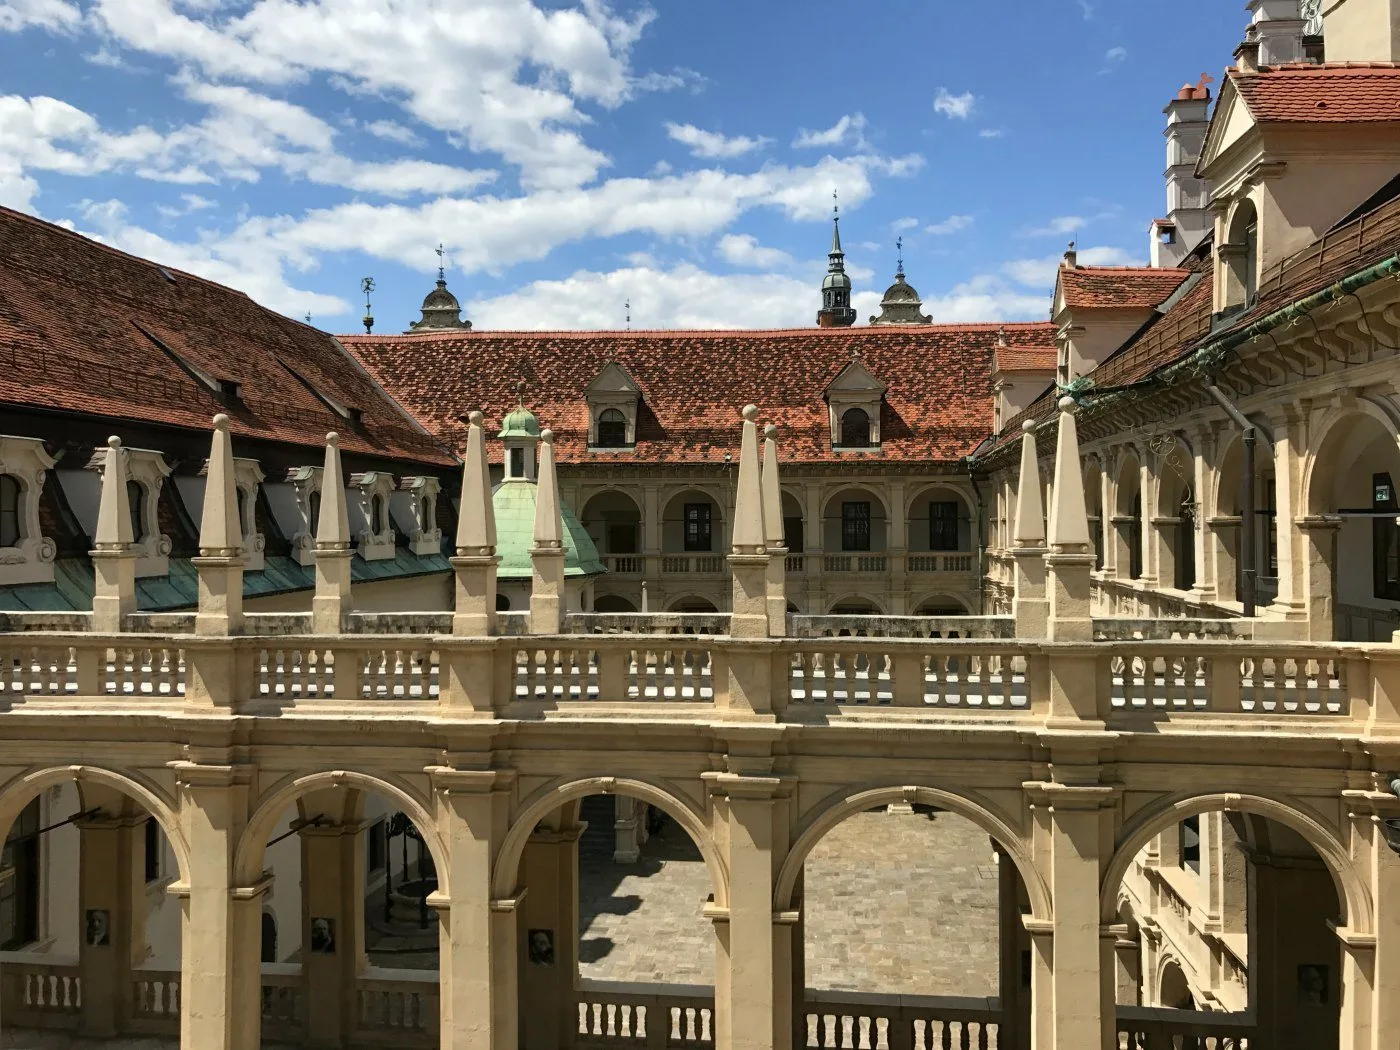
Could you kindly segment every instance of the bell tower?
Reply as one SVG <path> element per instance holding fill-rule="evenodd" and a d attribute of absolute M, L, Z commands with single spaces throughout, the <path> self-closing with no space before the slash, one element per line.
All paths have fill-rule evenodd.
<path fill-rule="evenodd" d="M 822 306 L 817 315 L 817 325 L 824 327 L 850 327 L 856 321 L 856 313 L 851 304 L 852 283 L 844 268 L 844 253 L 841 246 L 839 231 L 839 203 L 833 204 L 833 242 L 829 257 L 829 269 L 822 285 Z M 833 192 L 834 202 L 837 195 Z"/>

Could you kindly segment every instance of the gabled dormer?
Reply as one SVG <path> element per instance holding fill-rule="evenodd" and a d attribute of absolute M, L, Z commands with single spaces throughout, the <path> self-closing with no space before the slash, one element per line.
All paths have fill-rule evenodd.
<path fill-rule="evenodd" d="M 614 361 L 608 363 L 588 387 L 585 394 L 589 413 L 588 447 L 595 449 L 629 449 L 635 445 L 638 410 L 641 397 L 641 389 L 622 366 Z"/>
<path fill-rule="evenodd" d="M 396 488 L 396 481 L 393 475 L 382 471 L 368 471 L 350 475 L 347 488 L 356 496 L 346 503 L 352 535 L 356 537 L 357 551 L 365 561 L 387 560 L 394 557 L 397 538 L 390 511 L 390 500 Z"/>
<path fill-rule="evenodd" d="M 848 449 L 855 450 L 879 447 L 881 442 L 880 427 L 881 408 L 887 388 L 858 357 L 852 360 L 826 388 L 824 395 L 829 407 L 829 423 L 833 448 L 839 450 Z"/>

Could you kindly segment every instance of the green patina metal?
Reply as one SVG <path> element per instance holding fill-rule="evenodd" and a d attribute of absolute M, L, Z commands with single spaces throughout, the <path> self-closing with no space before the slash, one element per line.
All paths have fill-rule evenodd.
<path fill-rule="evenodd" d="M 533 576 L 529 550 L 533 547 L 535 509 L 537 488 L 534 483 L 523 479 L 508 479 L 495 487 L 492 499 L 496 519 L 497 539 L 497 552 L 501 559 L 498 569 L 498 578 L 504 580 L 528 580 Z M 561 506 L 565 537 L 565 577 L 585 577 L 605 572 L 593 541 L 568 505 Z"/>
<path fill-rule="evenodd" d="M 539 440 L 541 430 L 537 417 L 530 411 L 521 405 L 507 415 L 503 421 L 503 427 L 498 436 L 501 439 L 524 439 Z"/>

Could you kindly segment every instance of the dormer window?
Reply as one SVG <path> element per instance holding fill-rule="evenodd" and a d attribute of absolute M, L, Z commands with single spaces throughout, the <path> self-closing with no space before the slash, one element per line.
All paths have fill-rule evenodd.
<path fill-rule="evenodd" d="M 511 478 L 522 478 L 526 477 L 525 460 L 525 449 L 521 447 L 514 447 L 509 449 L 508 467 L 507 476 Z"/>
<path fill-rule="evenodd" d="M 54 578 L 55 542 L 42 535 L 39 506 L 47 472 L 55 462 L 46 452 L 42 440 L 0 435 L 0 584 L 51 582 Z"/>
<path fill-rule="evenodd" d="M 1218 248 L 1219 264 L 1221 268 L 1222 313 L 1248 308 L 1252 303 L 1257 292 L 1259 256 L 1258 251 L 1258 218 L 1254 203 L 1246 199 L 1238 204 L 1230 218 L 1226 242 Z"/>
<path fill-rule="evenodd" d="M 627 445 L 627 419 L 619 409 L 609 408 L 601 412 L 598 418 L 597 429 L 597 446 L 605 448 L 621 448 Z"/>
<path fill-rule="evenodd" d="M 633 447 L 636 442 L 636 428 L 641 390 L 622 366 L 610 361 L 588 387 L 585 395 L 588 403 L 590 421 L 589 446 L 595 449 L 623 449 Z"/>
<path fill-rule="evenodd" d="M 358 554 L 367 561 L 382 560 L 394 557 L 397 538 L 389 513 L 389 499 L 396 486 L 393 476 L 383 471 L 370 471 L 351 475 L 348 487 L 358 491 L 358 499 L 347 506 L 352 534 L 358 538 Z"/>
<path fill-rule="evenodd" d="M 147 532 L 145 510 L 145 489 L 138 481 L 128 480 L 126 486 L 132 538 L 133 542 L 138 544 L 144 540 Z"/>
<path fill-rule="evenodd" d="M 0 474 L 0 548 L 17 547 L 22 536 L 21 528 L 22 512 L 22 488 L 18 478 L 8 474 Z"/>
<path fill-rule="evenodd" d="M 871 423 L 869 414 L 863 408 L 852 408 L 844 412 L 841 418 L 840 446 L 846 448 L 867 448 L 871 446 Z"/>
<path fill-rule="evenodd" d="M 398 490 L 391 499 L 390 512 L 401 526 L 406 524 L 410 551 L 418 556 L 440 553 L 442 532 L 437 523 L 437 506 L 441 485 L 440 479 L 432 476 L 411 476 L 401 479 Z"/>

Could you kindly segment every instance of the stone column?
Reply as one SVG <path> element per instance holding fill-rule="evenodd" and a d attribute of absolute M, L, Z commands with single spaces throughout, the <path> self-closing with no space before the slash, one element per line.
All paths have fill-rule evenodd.
<path fill-rule="evenodd" d="M 340 634 L 343 628 L 344 617 L 352 608 L 351 588 L 352 558 L 344 481 L 336 433 L 332 432 L 326 436 L 327 447 L 322 475 L 321 499 L 315 542 L 315 591 L 312 601 L 312 629 L 315 634 Z"/>
<path fill-rule="evenodd" d="M 1303 551 L 1300 575 L 1303 589 L 1309 641 L 1329 641 L 1333 639 L 1335 628 L 1335 596 L 1336 546 L 1342 519 L 1334 516 L 1315 516 L 1296 521 L 1296 529 L 1303 541 Z"/>
<path fill-rule="evenodd" d="M 123 618 L 136 609 L 135 568 L 136 557 L 127 492 L 126 454 L 118 437 L 108 438 L 108 446 L 104 459 L 98 519 L 94 537 L 94 548 L 90 553 L 95 573 L 93 605 L 93 630 L 100 632 L 121 631 Z"/>
<path fill-rule="evenodd" d="M 1238 560 L 1241 520 L 1239 516 L 1217 516 L 1207 519 L 1207 560 L 1215 589 L 1215 599 L 1224 602 L 1238 600 Z"/>
<path fill-rule="evenodd" d="M 1111 452 L 1101 456 L 1100 495 L 1100 512 L 1102 520 L 1103 546 L 1103 576 L 1106 581 L 1126 576 L 1127 567 L 1120 559 L 1120 549 L 1122 542 L 1116 509 L 1117 491 L 1114 473 L 1116 466 L 1116 455 Z"/>
<path fill-rule="evenodd" d="M 615 863 L 624 864 L 632 864 L 639 861 L 642 829 L 646 806 L 631 796 L 615 795 L 614 839 L 615 843 L 613 858 Z"/>
<path fill-rule="evenodd" d="M 1027 1028 L 1029 1003 L 1023 985 L 1021 959 L 1022 942 L 1025 936 L 1020 905 L 1020 881 L 1014 862 L 1008 854 L 993 843 L 998 862 L 999 994 L 1002 1008 L 999 1046 L 1008 1050 L 1027 1050 L 1030 1034 Z"/>
<path fill-rule="evenodd" d="M 726 843 L 730 881 L 727 921 L 719 927 L 716 991 L 716 1046 L 725 1050 L 788 1050 L 793 1031 L 791 988 L 791 952 L 775 953 L 775 936 L 786 931 L 775 929 L 772 900 L 775 873 L 786 849 L 786 805 L 778 798 L 784 785 L 780 777 L 731 773 L 714 774 L 710 782 L 715 793 L 713 812 L 717 826 L 715 840 Z M 785 1015 L 779 1016 L 779 1004 L 787 1005 Z"/>
<path fill-rule="evenodd" d="M 1140 1005 L 1141 998 L 1142 969 L 1140 943 L 1131 927 L 1126 924 L 1116 924 L 1109 929 L 1113 939 L 1115 984 L 1116 990 L 1115 1003 L 1125 1005 Z"/>
<path fill-rule="evenodd" d="M 509 793 L 513 772 L 437 768 L 430 770 L 436 793 L 438 831 L 446 845 L 450 896 L 440 891 L 428 900 L 439 912 L 441 1004 L 440 1050 L 518 1050 L 517 957 L 517 915 L 524 889 L 512 889 L 508 897 L 492 899 L 492 872 L 496 851 L 506 831 L 509 812 Z"/>
<path fill-rule="evenodd" d="M 1337 928 L 1342 944 L 1340 1050 L 1388 1050 L 1394 1044 L 1394 1033 L 1400 1030 L 1400 860 L 1387 844 L 1383 820 L 1400 816 L 1400 801 L 1379 783 L 1370 791 L 1344 791 L 1351 855 L 1370 896 L 1373 911 L 1371 929 Z M 1349 923 L 1356 923 L 1356 917 L 1348 916 Z"/>
<path fill-rule="evenodd" d="M 302 991 L 307 1047 L 338 1047 L 348 1045 L 353 1034 L 357 1010 L 356 981 L 365 963 L 364 917 L 365 913 L 364 869 L 358 825 L 329 823 L 318 826 L 306 825 L 297 830 L 301 848 Z M 316 805 L 309 797 L 305 804 Z"/>
<path fill-rule="evenodd" d="M 129 1015 L 134 957 L 143 931 L 135 927 L 144 921 L 144 884 L 141 876 L 144 816 L 120 815 L 130 808 L 115 792 L 101 792 L 111 809 L 79 823 L 79 912 L 80 926 L 79 969 L 82 985 L 81 1035 L 93 1038 L 111 1038 L 123 1031 Z"/>
<path fill-rule="evenodd" d="M 1195 502 L 1195 521 L 1191 539 L 1194 548 L 1196 572 L 1195 591 L 1203 601 L 1214 601 L 1216 596 L 1215 579 L 1208 555 L 1208 532 L 1205 524 L 1208 517 L 1215 512 L 1211 500 L 1212 474 L 1209 448 L 1215 439 L 1206 429 L 1197 429 L 1192 436 L 1194 453 L 1192 459 L 1193 490 Z"/>
<path fill-rule="evenodd" d="M 584 827 L 578 820 L 579 803 L 573 801 L 540 822 L 524 847 L 519 878 L 526 891 L 519 918 L 525 953 L 520 971 L 525 977 L 519 988 L 522 1050 L 556 1050 L 571 1043 L 578 1024 L 575 991 L 578 974 L 578 846 Z"/>
<path fill-rule="evenodd" d="M 180 762 L 174 763 L 178 785 L 181 827 L 189 848 L 190 868 L 183 883 L 171 889 L 183 898 L 180 1027 L 181 1047 L 207 1050 L 251 1050 L 256 1047 L 261 1015 L 258 940 L 257 895 L 244 894 L 235 899 L 232 875 L 232 860 L 248 816 L 248 771 L 236 766 Z"/>
<path fill-rule="evenodd" d="M 1307 444 L 1306 409 L 1297 405 L 1284 405 L 1282 418 L 1272 430 L 1275 481 L 1277 546 L 1278 552 L 1278 595 L 1275 603 L 1288 619 L 1302 619 L 1312 612 L 1308 586 L 1312 571 L 1310 542 L 1300 520 L 1308 517 L 1306 494 L 1302 490 Z M 1261 565 L 1265 565 L 1267 546 L 1262 543 L 1256 552 Z M 1312 635 L 1312 640 L 1330 640 L 1332 636 L 1330 619 L 1326 635 Z M 1262 502 L 1262 486 L 1257 486 L 1256 499 Z"/>
<path fill-rule="evenodd" d="M 1140 525 L 1141 549 L 1140 556 L 1143 569 L 1141 581 L 1149 589 L 1155 588 L 1161 582 L 1156 556 L 1155 532 L 1150 523 L 1156 515 L 1158 494 L 1150 463 L 1150 451 L 1145 448 L 1140 448 L 1139 491 L 1141 498 L 1141 510 Z"/>

